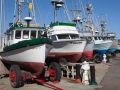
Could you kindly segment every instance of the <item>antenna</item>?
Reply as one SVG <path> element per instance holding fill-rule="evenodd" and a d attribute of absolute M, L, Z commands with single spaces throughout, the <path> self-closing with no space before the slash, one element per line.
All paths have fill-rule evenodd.
<path fill-rule="evenodd" d="M 22 3 L 25 1 L 23 0 L 17 0 L 18 10 L 18 18 L 17 23 L 21 23 L 22 22 L 21 18 L 21 14 L 22 10 L 21 11 Z"/>
<path fill-rule="evenodd" d="M 61 6 L 62 8 L 63 3 L 64 4 L 63 0 L 51 0 L 52 5 L 54 5 L 54 22 L 57 22 L 57 17 L 56 19 L 57 15 L 57 11 Z"/>

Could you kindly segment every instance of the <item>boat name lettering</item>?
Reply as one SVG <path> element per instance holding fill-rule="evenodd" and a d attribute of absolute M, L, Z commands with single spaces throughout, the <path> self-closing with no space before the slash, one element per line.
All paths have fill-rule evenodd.
<path fill-rule="evenodd" d="M 72 44 L 81 44 L 83 42 L 69 42 Z"/>

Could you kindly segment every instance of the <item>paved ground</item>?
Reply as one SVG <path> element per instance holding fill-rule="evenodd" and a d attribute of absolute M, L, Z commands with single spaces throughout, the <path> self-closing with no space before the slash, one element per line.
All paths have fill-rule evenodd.
<path fill-rule="evenodd" d="M 120 69 L 119 71 L 120 66 L 119 57 L 120 59 L 120 54 L 113 60 L 112 61 L 113 65 L 111 66 L 104 64 L 96 64 L 95 67 L 96 76 L 96 80 L 98 84 L 98 86 L 94 86 L 84 85 L 80 83 L 75 83 L 75 81 L 70 79 L 64 78 L 62 78 L 61 82 L 59 84 L 55 84 L 51 83 L 52 84 L 59 87 L 63 88 L 65 90 L 100 90 L 98 89 L 103 90 L 120 90 L 120 79 L 119 81 L 120 77 L 119 78 L 120 74 Z M 4 78 L 0 79 L 0 90 L 28 90 L 26 89 L 31 90 L 56 90 L 47 86 L 39 85 L 36 83 L 31 83 L 33 84 L 27 83 L 26 83 L 24 87 L 18 88 L 16 89 L 12 88 L 10 84 L 9 83 L 9 78 Z M 116 86 L 113 86 L 113 82 L 114 84 Z M 109 70 L 108 68 L 109 66 Z M 101 81 L 102 79 L 102 83 Z"/>
<path fill-rule="evenodd" d="M 109 67 L 108 71 L 105 75 L 103 79 L 100 84 L 101 86 L 102 84 L 103 88 L 97 89 L 94 90 L 120 90 L 120 53 L 119 55 L 118 53 L 116 58 L 112 60 L 112 65 L 113 66 Z"/>

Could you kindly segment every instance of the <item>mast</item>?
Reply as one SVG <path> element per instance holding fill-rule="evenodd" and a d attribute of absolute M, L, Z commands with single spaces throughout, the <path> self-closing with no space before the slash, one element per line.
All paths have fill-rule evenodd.
<path fill-rule="evenodd" d="M 100 23 L 101 29 L 101 35 L 104 36 L 105 29 L 106 23 L 106 21 L 104 21 L 103 16 L 102 14 L 102 18 Z"/>
<path fill-rule="evenodd" d="M 63 0 L 51 0 L 52 5 L 54 5 L 54 22 L 57 22 L 57 11 L 61 6 L 62 8 L 62 4 L 64 4 Z"/>
<path fill-rule="evenodd" d="M 91 11 L 93 8 L 92 4 L 86 4 L 87 16 L 87 22 L 86 23 L 90 26 L 91 26 L 90 17 Z M 87 30 L 90 31 L 90 28 Z"/>
<path fill-rule="evenodd" d="M 23 4 L 24 0 L 17 0 L 18 10 L 18 18 L 17 23 L 21 23 L 22 21 L 22 16 L 21 18 L 22 9 L 21 11 L 22 6 L 22 2 Z"/>
<path fill-rule="evenodd" d="M 0 19 L 0 49 L 2 46 L 2 42 L 1 41 L 2 35 L 1 37 L 2 27 L 2 0 L 1 1 L 1 7 L 0 14 L 1 12 Z"/>

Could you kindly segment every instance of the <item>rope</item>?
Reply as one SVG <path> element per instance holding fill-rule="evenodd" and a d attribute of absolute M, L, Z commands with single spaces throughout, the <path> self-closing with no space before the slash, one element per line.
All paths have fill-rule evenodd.
<path fill-rule="evenodd" d="M 45 23 L 47 19 L 49 14 L 50 9 L 50 5 L 48 11 L 46 18 Z"/>
<path fill-rule="evenodd" d="M 71 24 L 71 19 L 70 19 L 67 7 L 66 2 L 65 0 L 64 1 L 65 3 L 63 7 L 64 8 L 68 18 L 68 19 Z"/>
<path fill-rule="evenodd" d="M 44 20 L 43 22 L 42 14 L 39 12 L 41 11 L 38 5 L 36 0 L 34 1 L 36 1 L 37 9 L 38 7 L 38 12 L 40 16 L 43 26 L 44 24 Z"/>

